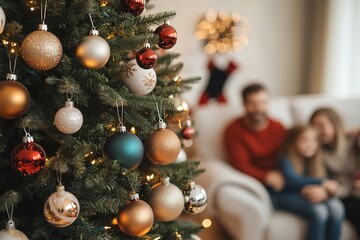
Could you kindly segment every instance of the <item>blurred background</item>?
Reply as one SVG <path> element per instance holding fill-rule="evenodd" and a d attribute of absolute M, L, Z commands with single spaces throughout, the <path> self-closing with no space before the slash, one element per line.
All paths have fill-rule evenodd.
<path fill-rule="evenodd" d="M 265 83 L 273 95 L 293 95 L 307 93 L 322 93 L 340 96 L 349 96 L 360 95 L 360 1 L 356 0 L 238 0 L 183 0 L 179 1 L 155 0 L 156 11 L 164 11 L 172 9 L 177 12 L 177 16 L 172 20 L 171 25 L 175 27 L 178 33 L 178 44 L 171 50 L 182 54 L 181 61 L 185 64 L 183 76 L 202 76 L 202 81 L 194 89 L 183 96 L 191 106 L 195 106 L 207 84 L 210 74 L 207 66 L 209 59 L 213 59 L 217 67 L 226 69 L 229 62 L 234 62 L 238 67 L 228 78 L 224 86 L 224 94 L 229 102 L 238 101 L 240 88 L 247 83 L 254 80 Z M 240 49 L 223 53 L 207 54 L 204 48 L 204 41 L 199 41 L 196 35 L 199 22 L 209 13 L 219 13 L 220 11 L 230 16 L 235 14 L 241 20 L 236 24 L 238 27 L 234 34 L 238 36 L 245 32 L 248 38 L 248 43 Z M 250 28 L 248 32 L 244 31 L 244 26 Z"/>
<path fill-rule="evenodd" d="M 339 111 L 346 119 L 348 127 L 360 127 L 360 120 L 355 113 L 360 111 L 360 0 L 202 0 L 183 0 L 179 1 L 155 0 L 155 11 L 175 10 L 177 14 L 170 24 L 178 31 L 178 42 L 170 51 L 182 54 L 179 60 L 185 64 L 181 77 L 201 76 L 202 80 L 190 91 L 182 95 L 190 107 L 198 134 L 194 146 L 185 149 L 189 157 L 205 162 L 214 157 L 224 158 L 221 134 L 227 121 L 241 114 L 240 90 L 247 84 L 254 81 L 263 83 L 270 91 L 273 96 L 281 99 L 270 106 L 271 115 L 277 117 L 288 127 L 295 123 L 306 122 L 311 112 L 317 107 L 329 104 Z M 183 216 L 198 222 L 206 228 L 199 236 L 203 239 L 210 240 L 245 239 L 239 235 L 246 230 L 230 222 L 238 221 L 233 212 L 240 212 L 236 200 L 245 197 L 238 193 L 223 198 L 210 196 L 208 210 L 216 200 L 222 212 L 209 211 L 193 216 Z M 277 232 L 283 232 L 283 224 L 291 225 L 286 218 L 280 217 L 281 221 L 273 221 L 270 225 L 279 227 Z M 215 176 L 204 182 L 218 181 L 225 176 Z M 337 99 L 358 99 L 355 101 L 341 101 Z M 350 108 L 346 113 L 343 107 Z M 281 239 L 275 237 L 267 239 Z"/>

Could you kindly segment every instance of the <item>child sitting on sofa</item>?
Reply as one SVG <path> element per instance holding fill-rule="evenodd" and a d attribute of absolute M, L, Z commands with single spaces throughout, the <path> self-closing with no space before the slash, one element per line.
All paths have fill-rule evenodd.
<path fill-rule="evenodd" d="M 273 198 L 274 202 L 276 208 L 296 214 L 306 220 L 308 225 L 306 235 L 306 240 L 339 240 L 341 233 L 341 227 L 344 216 L 344 211 L 342 203 L 336 198 L 332 197 L 336 194 L 337 182 L 325 179 L 325 170 L 320 155 L 320 149 L 318 139 L 318 134 L 315 128 L 308 126 L 297 126 L 289 130 L 285 144 L 284 153 L 281 159 L 280 166 L 285 178 L 285 188 Z M 309 189 L 309 185 L 316 189 L 311 195 L 302 193 L 303 189 Z"/>

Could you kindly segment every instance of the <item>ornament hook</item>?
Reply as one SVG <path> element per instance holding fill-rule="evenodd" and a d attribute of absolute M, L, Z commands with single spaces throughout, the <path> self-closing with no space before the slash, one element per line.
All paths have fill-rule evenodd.
<path fill-rule="evenodd" d="M 30 133 L 30 129 L 28 126 L 27 130 L 25 125 L 23 125 L 23 129 L 25 133 L 25 137 L 31 137 Z"/>
<path fill-rule="evenodd" d="M 10 222 L 14 223 L 13 222 L 13 218 L 14 204 L 11 204 L 11 209 L 9 209 L 7 204 L 5 201 L 5 206 L 9 221 L 9 224 L 11 224 Z"/>
<path fill-rule="evenodd" d="M 92 27 L 92 30 L 96 30 L 96 28 L 93 21 L 91 14 L 92 13 L 88 13 Z"/>
<path fill-rule="evenodd" d="M 119 122 L 119 126 L 124 126 L 123 119 L 124 121 L 124 102 L 122 98 L 121 99 L 117 99 L 116 102 L 117 114 Z M 121 115 L 120 113 L 118 101 L 121 100 Z"/>
<path fill-rule="evenodd" d="M 57 170 L 56 172 L 56 176 L 58 184 L 58 185 L 62 185 L 62 173 L 61 172 Z"/>
<path fill-rule="evenodd" d="M 47 8 L 47 0 L 45 0 L 45 3 L 43 7 L 43 0 L 41 0 L 41 18 L 42 24 L 46 24 L 45 23 Z"/>
<path fill-rule="evenodd" d="M 66 91 L 66 95 L 67 101 L 71 101 L 73 98 L 73 92 L 69 93 L 70 92 Z"/>
<path fill-rule="evenodd" d="M 162 110 L 161 112 L 162 106 L 162 99 L 160 102 L 160 108 L 159 105 L 156 100 L 155 96 L 153 94 L 154 101 L 155 99 L 156 108 L 158 115 L 159 119 L 159 123 L 164 123 L 163 117 L 162 119 L 160 112 L 161 114 Z"/>

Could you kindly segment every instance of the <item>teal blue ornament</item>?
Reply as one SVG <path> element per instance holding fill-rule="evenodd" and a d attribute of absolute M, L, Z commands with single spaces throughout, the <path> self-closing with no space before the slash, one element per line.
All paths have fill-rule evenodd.
<path fill-rule="evenodd" d="M 143 144 L 139 137 L 127 131 L 125 126 L 119 126 L 116 133 L 109 137 L 105 143 L 104 148 L 104 152 L 107 157 L 119 161 L 120 165 L 130 170 L 135 169 L 141 162 L 143 158 L 144 154 L 144 149 Z"/>

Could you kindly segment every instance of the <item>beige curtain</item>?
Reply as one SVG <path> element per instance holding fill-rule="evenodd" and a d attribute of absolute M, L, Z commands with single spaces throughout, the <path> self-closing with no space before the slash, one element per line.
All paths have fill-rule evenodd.
<path fill-rule="evenodd" d="M 360 0 L 308 0 L 307 13 L 309 18 L 308 23 L 307 36 L 308 40 L 307 45 L 308 55 L 305 56 L 305 68 L 306 90 L 310 93 L 322 93 L 335 96 L 348 97 L 357 95 L 360 96 Z"/>

